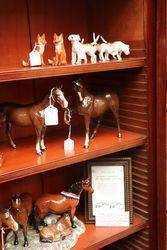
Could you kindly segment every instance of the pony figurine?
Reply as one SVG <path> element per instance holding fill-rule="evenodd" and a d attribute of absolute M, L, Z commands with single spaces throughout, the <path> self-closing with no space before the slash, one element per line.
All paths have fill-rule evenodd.
<path fill-rule="evenodd" d="M 68 40 L 71 42 L 72 46 L 72 56 L 71 61 L 72 65 L 76 65 L 74 64 L 80 65 L 82 61 L 83 60 L 86 65 L 87 61 L 87 54 L 88 56 L 89 54 L 91 63 L 95 63 L 97 62 L 97 58 L 95 52 L 96 54 L 97 49 L 95 45 L 96 45 L 99 38 L 99 36 L 96 37 L 96 39 L 94 35 L 94 40 L 92 43 L 88 43 L 84 44 L 84 40 L 81 41 L 80 35 L 78 34 L 71 34 L 73 35 L 69 35 Z"/>
<path fill-rule="evenodd" d="M 36 143 L 36 151 L 38 155 L 41 155 L 46 149 L 44 142 L 44 138 L 46 129 L 45 120 L 44 110 L 52 104 L 53 106 L 57 101 L 61 106 L 61 107 L 66 109 L 68 106 L 68 102 L 65 97 L 63 92 L 62 92 L 61 88 L 57 87 L 51 89 L 50 93 L 45 96 L 42 100 L 31 104 L 25 105 L 13 103 L 1 103 L 0 106 L 0 124 L 5 123 L 6 125 L 6 134 L 10 144 L 13 148 L 16 148 L 16 146 L 12 139 L 11 134 L 12 125 L 15 124 L 14 125 L 22 127 L 27 126 L 33 126 L 35 130 L 37 138 Z"/>
<path fill-rule="evenodd" d="M 118 137 L 121 138 L 122 136 L 120 128 L 119 119 L 119 99 L 117 94 L 113 92 L 108 92 L 105 94 L 97 96 L 90 94 L 82 83 L 81 79 L 77 79 L 79 80 L 74 81 L 74 90 L 76 93 L 78 97 L 77 110 L 78 114 L 84 116 L 85 126 L 86 130 L 85 137 L 84 148 L 88 148 L 89 146 L 90 139 L 94 138 L 97 132 L 101 122 L 103 115 L 106 111 L 111 110 L 115 118 L 117 124 L 118 130 Z M 96 126 L 91 136 L 89 135 L 90 129 L 90 122 L 92 118 L 98 118 L 98 121 Z"/>
<path fill-rule="evenodd" d="M 48 59 L 49 64 L 54 65 L 52 66 L 59 65 L 63 65 L 67 64 L 66 55 L 65 46 L 64 48 L 64 43 L 63 34 L 57 35 L 55 32 L 53 38 L 53 43 L 55 47 L 55 57 L 53 57 L 53 60 Z"/>
<path fill-rule="evenodd" d="M 24 240 L 24 247 L 30 245 L 28 244 L 27 233 L 29 217 L 31 215 L 33 206 L 33 203 L 31 195 L 28 193 L 22 193 L 19 195 L 15 195 L 12 197 L 11 204 L 11 213 L 16 222 L 20 225 L 23 230 Z M 17 245 L 18 243 L 18 238 L 17 240 Z"/>
<path fill-rule="evenodd" d="M 58 241 L 63 240 L 69 235 L 72 233 L 71 222 L 69 217 L 68 214 L 64 214 L 55 224 L 51 224 L 42 228 L 40 231 L 40 241 L 43 242 L 50 242 L 50 243 Z"/>
<path fill-rule="evenodd" d="M 0 230 L 1 228 L 1 231 L 3 226 L 8 229 L 11 229 L 13 232 L 15 237 L 14 241 L 14 245 L 17 245 L 18 243 L 18 235 L 17 237 L 18 233 L 19 226 L 18 224 L 13 217 L 13 216 L 10 211 L 9 209 L 5 209 L 0 211 Z M 2 238 L 1 241 L 2 239 L 2 244 L 4 244 L 4 242 Z"/>
<path fill-rule="evenodd" d="M 38 33 L 37 38 L 37 42 L 36 40 L 35 45 L 32 51 L 30 52 L 29 57 L 29 62 L 25 62 L 23 59 L 22 64 L 22 65 L 26 67 L 27 66 L 36 66 L 45 65 L 44 61 L 43 56 L 45 49 L 46 43 L 47 43 L 45 38 L 45 34 L 42 34 L 41 37 Z"/>
<path fill-rule="evenodd" d="M 34 207 L 34 211 L 36 222 L 36 229 L 38 232 L 38 226 L 40 221 L 49 213 L 60 214 L 60 215 L 65 213 L 68 212 L 71 220 L 72 228 L 76 228 L 74 221 L 74 217 L 77 205 L 78 205 L 80 200 L 80 196 L 83 190 L 85 190 L 92 193 L 93 192 L 93 188 L 91 187 L 89 178 L 84 180 L 83 180 L 74 184 L 69 188 L 68 192 L 63 191 L 59 194 L 44 194 L 36 200 Z"/>

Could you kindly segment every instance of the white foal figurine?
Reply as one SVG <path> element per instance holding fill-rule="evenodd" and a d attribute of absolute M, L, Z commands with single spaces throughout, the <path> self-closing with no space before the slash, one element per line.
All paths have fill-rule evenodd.
<path fill-rule="evenodd" d="M 95 54 L 97 50 L 97 49 L 96 45 L 99 38 L 99 36 L 97 36 L 96 40 L 94 37 L 94 41 L 91 43 L 83 44 L 84 40 L 82 38 L 82 42 L 80 36 L 77 34 L 71 34 L 73 35 L 69 35 L 68 40 L 71 41 L 72 47 L 72 55 L 71 62 L 73 65 L 76 64 L 80 65 L 83 59 L 84 63 L 87 63 L 87 55 L 89 55 L 91 59 L 91 63 L 95 63 L 97 62 L 97 58 Z"/>
<path fill-rule="evenodd" d="M 122 59 L 122 53 L 126 53 L 124 54 L 129 55 L 130 53 L 130 49 L 129 45 L 126 44 L 120 41 L 117 41 L 113 43 L 108 43 L 103 39 L 105 38 L 101 37 L 104 42 L 98 46 L 99 56 L 99 60 L 105 62 L 105 61 L 109 61 L 109 55 L 112 55 L 113 58 L 119 61 L 123 60 Z"/>

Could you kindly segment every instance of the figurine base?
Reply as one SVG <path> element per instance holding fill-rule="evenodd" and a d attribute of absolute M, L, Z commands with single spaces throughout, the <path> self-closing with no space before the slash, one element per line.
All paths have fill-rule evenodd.
<path fill-rule="evenodd" d="M 72 229 L 72 234 L 68 236 L 63 240 L 55 242 L 50 243 L 46 243 L 40 242 L 39 236 L 40 235 L 36 233 L 35 230 L 30 227 L 28 230 L 28 238 L 29 246 L 27 247 L 23 247 L 24 240 L 22 230 L 19 230 L 18 234 L 19 244 L 20 245 L 13 245 L 14 237 L 13 232 L 11 232 L 7 235 L 5 247 L 6 250 L 27 250 L 25 249 L 34 250 L 61 250 L 59 249 L 67 250 L 71 249 L 77 242 L 80 235 L 84 233 L 85 231 L 85 226 L 83 222 L 79 220 L 75 217 L 74 219 L 76 227 L 75 229 Z"/>

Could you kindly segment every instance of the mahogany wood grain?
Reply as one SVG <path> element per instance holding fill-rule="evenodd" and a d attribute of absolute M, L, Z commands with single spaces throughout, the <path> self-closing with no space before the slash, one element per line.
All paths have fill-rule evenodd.
<path fill-rule="evenodd" d="M 0 49 L 1 53 L 0 60 L 0 67 L 12 67 L 21 66 L 22 64 L 22 60 L 26 58 L 30 50 L 30 40 L 28 28 L 27 12 L 26 5 L 26 0 L 17 0 L 13 1 L 7 0 L 1 0 L 0 3 Z"/>
<path fill-rule="evenodd" d="M 33 139 L 21 139 L 16 142 L 17 148 L 16 151 L 12 149 L 5 143 L 0 146 L 0 151 L 4 153 L 4 164 L 0 171 L 0 183 L 19 178 L 57 168 L 90 159 L 97 157 L 126 149 L 143 145 L 146 141 L 145 136 L 138 134 L 133 133 L 126 131 L 122 131 L 123 136 L 121 139 L 117 138 L 117 130 L 105 127 L 101 127 L 97 136 L 91 143 L 89 149 L 83 149 L 84 138 L 83 134 L 78 131 L 74 132 L 73 138 L 75 142 L 75 151 L 69 154 L 65 154 L 63 146 L 64 140 L 67 137 L 66 132 L 59 133 L 46 138 L 46 147 L 49 149 L 41 156 L 37 156 L 34 149 Z"/>
<path fill-rule="evenodd" d="M 122 61 L 111 61 L 107 63 L 86 64 L 78 65 L 72 66 L 74 65 L 55 66 L 33 67 L 27 68 L 23 67 L 9 68 L 0 68 L 0 82 L 11 81 L 21 80 L 26 79 L 33 79 L 49 77 L 58 76 L 63 76 L 70 75 L 97 72 L 114 70 L 127 69 L 131 69 L 141 67 L 143 67 L 145 63 L 144 57 L 137 57 L 135 58 L 131 58 L 125 59 Z"/>
<path fill-rule="evenodd" d="M 75 250 L 96 250 L 100 249 L 105 246 L 121 239 L 127 236 L 143 229 L 146 227 L 146 220 L 139 216 L 138 215 L 134 215 L 134 223 L 128 227 L 95 227 L 95 225 L 89 224 L 86 225 L 86 232 L 82 235 L 80 236 L 78 241 L 76 245 L 71 249 Z"/>
<path fill-rule="evenodd" d="M 167 222 L 166 213 L 167 209 L 166 205 L 167 195 L 167 191 L 165 187 L 167 186 L 167 181 L 166 177 L 167 173 L 167 161 L 166 140 L 167 136 L 165 127 L 166 121 L 166 109 L 167 105 L 166 98 L 167 91 L 166 72 L 166 66 L 167 66 L 166 62 L 167 56 L 166 58 L 167 45 L 166 47 L 167 41 L 167 4 L 165 0 L 160 0 L 162 1 L 157 1 L 157 8 L 156 12 L 157 16 L 157 21 L 156 26 L 157 32 L 156 37 L 157 41 L 156 48 L 156 61 L 157 59 L 156 70 L 157 73 L 156 78 L 156 137 L 156 150 L 157 156 L 156 160 L 157 192 L 157 235 L 158 239 L 157 250 L 163 250 L 167 249 Z"/>

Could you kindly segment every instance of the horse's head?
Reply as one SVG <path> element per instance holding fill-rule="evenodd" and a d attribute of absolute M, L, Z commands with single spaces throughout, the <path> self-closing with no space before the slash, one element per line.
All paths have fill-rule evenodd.
<path fill-rule="evenodd" d="M 12 208 L 16 210 L 20 210 L 21 202 L 20 195 L 18 194 L 14 194 L 16 195 L 12 196 L 11 203 Z"/>
<path fill-rule="evenodd" d="M 84 97 L 87 95 L 89 95 L 88 91 L 87 90 L 82 82 L 83 82 L 82 79 L 78 78 L 80 79 L 75 80 L 74 83 L 74 91 L 78 94 L 80 102 L 82 102 Z"/>
<path fill-rule="evenodd" d="M 14 231 L 17 231 L 19 227 L 18 224 L 14 219 L 12 215 L 13 214 L 11 214 L 9 209 L 5 209 L 1 211 L 0 214 L 0 224 L 5 226 L 10 229 Z"/>
<path fill-rule="evenodd" d="M 50 96 L 53 100 L 53 101 L 57 101 L 61 106 L 63 108 L 67 108 L 68 106 L 68 101 L 66 99 L 62 90 L 62 87 L 57 87 L 57 86 L 53 88 L 52 88 Z"/>
<path fill-rule="evenodd" d="M 94 191 L 94 190 L 91 185 L 90 180 L 90 178 L 86 178 L 88 179 L 82 180 L 82 186 L 83 190 L 87 191 L 91 193 L 95 192 Z"/>
<path fill-rule="evenodd" d="M 82 91 L 84 87 L 82 83 L 82 80 L 80 78 L 74 81 L 74 91 L 77 92 L 77 93 Z"/>

